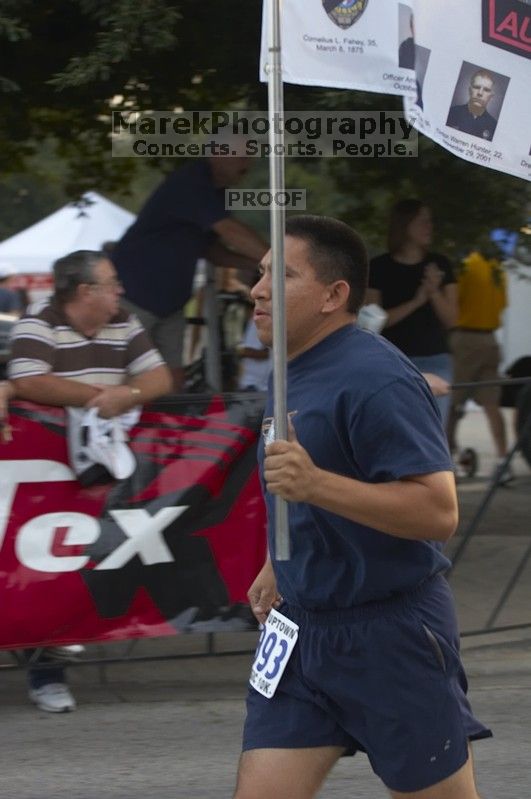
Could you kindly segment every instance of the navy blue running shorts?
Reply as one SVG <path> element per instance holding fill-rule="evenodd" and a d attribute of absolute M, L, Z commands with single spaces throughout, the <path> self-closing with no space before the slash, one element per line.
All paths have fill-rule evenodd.
<path fill-rule="evenodd" d="M 437 575 L 409 593 L 384 601 L 338 611 L 308 611 L 285 604 L 278 610 L 299 625 L 299 638 L 274 697 L 267 699 L 250 687 L 247 700 L 247 715 L 243 736 L 243 750 L 332 746 L 345 747 L 345 755 L 366 752 L 375 773 L 391 791 L 417 792 L 445 779 L 464 766 L 468 756 L 468 741 L 492 736 L 491 732 L 473 717 L 466 695 L 467 683 L 459 654 L 459 639 L 453 600 L 445 578 Z"/>

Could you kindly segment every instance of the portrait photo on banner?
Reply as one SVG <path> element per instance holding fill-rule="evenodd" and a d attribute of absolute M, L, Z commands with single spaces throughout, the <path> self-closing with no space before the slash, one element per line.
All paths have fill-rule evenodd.
<path fill-rule="evenodd" d="M 492 142 L 495 133 L 509 83 L 510 78 L 481 65 L 463 61 L 457 80 L 446 123 L 447 126 L 468 134 Z"/>

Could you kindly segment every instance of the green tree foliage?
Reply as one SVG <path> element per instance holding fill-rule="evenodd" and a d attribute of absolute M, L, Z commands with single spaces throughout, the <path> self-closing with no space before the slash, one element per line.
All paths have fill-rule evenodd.
<path fill-rule="evenodd" d="M 0 207 L 3 211 L 0 215 L 0 241 L 33 224 L 68 201 L 63 192 L 61 186 L 38 175 L 27 172 L 22 174 L 10 174 L 0 184 Z"/>
<path fill-rule="evenodd" d="M 68 164 L 67 191 L 72 192 L 94 186 L 95 180 L 101 189 L 108 190 L 130 182 L 136 167 L 125 159 L 110 158 L 110 110 L 170 110 L 176 107 L 195 108 L 223 108 L 252 94 L 257 84 L 258 43 L 260 20 L 260 4 L 231 1 L 198 3 L 190 1 L 138 0 L 49 0 L 45 4 L 32 0 L 0 1 L 0 76 L 0 172 L 22 169 L 30 154 L 38 152 L 41 142 L 52 135 L 59 143 L 59 154 Z"/>
<path fill-rule="evenodd" d="M 111 158 L 110 110 L 137 111 L 185 109 L 267 108 L 267 91 L 258 80 L 258 69 L 262 4 L 256 0 L 113 0 L 46 0 L 0 0 L 0 172 L 4 174 L 35 172 L 36 165 L 53 180 L 57 165 L 65 196 L 73 198 L 84 190 L 94 188 L 120 201 L 129 192 L 135 193 L 126 204 L 136 210 L 143 199 L 137 193 L 156 182 L 147 175 L 153 170 L 157 179 L 179 164 L 175 159 Z M 499 226 L 518 227 L 524 220 L 529 197 L 524 181 L 464 162 L 423 137 L 417 159 L 287 159 L 286 174 L 290 186 L 308 189 L 308 211 L 338 215 L 365 233 L 373 250 L 383 248 L 388 207 L 398 198 L 413 195 L 422 197 L 434 207 L 441 247 L 451 253 L 464 252 L 484 229 Z M 293 86 L 285 86 L 286 110 L 399 110 L 401 100 L 383 95 Z M 248 185 L 267 185 L 267 165 L 261 162 Z M 265 224 L 263 216 L 256 220 L 261 228 Z"/>

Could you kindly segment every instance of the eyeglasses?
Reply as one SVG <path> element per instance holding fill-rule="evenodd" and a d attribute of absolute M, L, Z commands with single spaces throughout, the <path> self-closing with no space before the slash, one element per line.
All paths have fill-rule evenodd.
<path fill-rule="evenodd" d="M 120 289 L 124 287 L 121 281 L 117 279 L 111 279 L 106 281 L 92 281 L 87 283 L 87 285 L 104 288 L 109 288 Z"/>

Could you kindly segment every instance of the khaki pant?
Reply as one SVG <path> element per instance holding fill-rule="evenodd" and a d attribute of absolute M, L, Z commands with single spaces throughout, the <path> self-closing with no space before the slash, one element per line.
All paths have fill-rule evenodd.
<path fill-rule="evenodd" d="M 455 329 L 450 335 L 450 345 L 454 361 L 454 383 L 487 381 L 499 379 L 500 350 L 492 331 L 472 331 L 464 329 Z M 468 399 L 474 399 L 479 405 L 486 406 L 499 405 L 501 390 L 499 386 L 464 389 L 454 389 L 452 396 L 452 407 L 462 406 Z"/>

